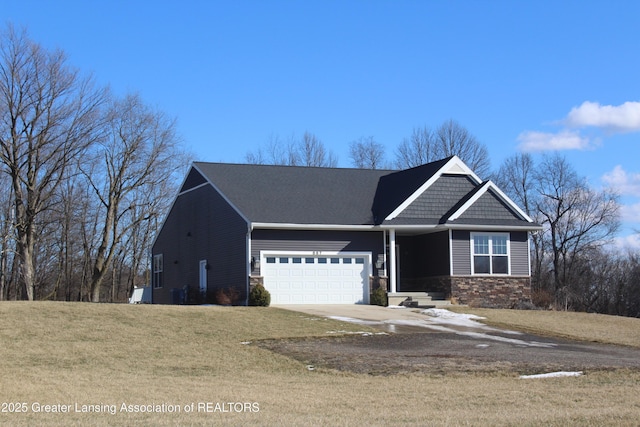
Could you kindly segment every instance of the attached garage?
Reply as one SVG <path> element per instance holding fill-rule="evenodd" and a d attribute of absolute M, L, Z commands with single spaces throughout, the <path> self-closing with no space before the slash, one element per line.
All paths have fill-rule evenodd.
<path fill-rule="evenodd" d="M 285 253 L 261 252 L 261 268 L 265 288 L 271 293 L 271 304 L 342 304 L 369 303 L 369 277 L 371 273 L 371 253 L 352 253 L 320 254 L 311 252 L 307 253 Z"/>

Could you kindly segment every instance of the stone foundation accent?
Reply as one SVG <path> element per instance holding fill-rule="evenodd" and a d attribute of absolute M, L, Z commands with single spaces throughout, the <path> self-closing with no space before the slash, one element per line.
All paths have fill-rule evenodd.
<path fill-rule="evenodd" d="M 261 276 L 249 276 L 249 292 L 254 287 L 259 284 L 264 285 L 264 278 Z"/>
<path fill-rule="evenodd" d="M 514 308 L 522 304 L 531 302 L 531 282 L 530 277 L 515 276 L 486 276 L 482 277 L 474 276 L 467 276 L 465 277 L 457 276 L 451 278 L 451 296 L 455 303 L 478 307 L 495 308 Z"/>
<path fill-rule="evenodd" d="M 531 302 L 531 281 L 529 276 L 439 276 L 437 277 L 426 277 L 402 281 L 402 291 L 440 292 L 453 303 L 478 307 L 497 308 L 513 308 L 525 303 Z"/>

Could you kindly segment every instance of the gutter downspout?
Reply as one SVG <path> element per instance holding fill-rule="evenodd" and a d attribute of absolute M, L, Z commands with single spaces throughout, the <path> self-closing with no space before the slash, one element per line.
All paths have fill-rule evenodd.
<path fill-rule="evenodd" d="M 246 259 L 246 295 L 245 306 L 249 306 L 250 279 L 251 273 L 251 235 L 253 227 L 251 223 L 248 223 L 246 241 L 247 254 Z"/>

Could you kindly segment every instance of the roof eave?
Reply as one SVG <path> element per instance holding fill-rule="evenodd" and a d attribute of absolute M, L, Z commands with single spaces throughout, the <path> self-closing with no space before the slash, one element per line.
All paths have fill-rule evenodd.
<path fill-rule="evenodd" d="M 252 222 L 250 224 L 252 230 L 255 229 L 270 229 L 293 230 L 331 230 L 354 231 L 367 231 L 379 229 L 381 228 L 376 225 L 339 224 L 311 224 L 289 223 Z"/>
<path fill-rule="evenodd" d="M 538 231 L 543 230 L 543 227 L 537 224 L 531 223 L 532 224 L 514 225 L 501 225 L 475 224 L 442 224 L 441 226 L 446 229 L 459 230 L 506 230 L 512 231 L 516 230 L 527 231 Z"/>

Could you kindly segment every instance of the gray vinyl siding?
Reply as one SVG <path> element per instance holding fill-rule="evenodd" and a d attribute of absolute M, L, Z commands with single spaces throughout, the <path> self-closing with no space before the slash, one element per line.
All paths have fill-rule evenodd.
<path fill-rule="evenodd" d="M 517 232 L 510 232 L 510 274 L 516 276 L 529 276 L 529 258 L 528 235 L 527 231 L 519 231 Z M 452 230 L 452 251 L 453 275 L 471 275 L 471 254 L 470 231 Z"/>
<path fill-rule="evenodd" d="M 456 230 L 452 230 L 451 233 L 452 275 L 470 275 L 471 273 L 470 231 Z"/>
<path fill-rule="evenodd" d="M 257 229 L 252 231 L 251 242 L 251 256 L 259 261 L 261 251 L 303 251 L 310 252 L 314 251 L 339 252 L 371 252 L 373 264 L 377 260 L 378 254 L 383 254 L 383 231 L 329 231 L 307 230 L 289 230 Z M 261 274 L 258 268 L 251 274 L 257 276 Z M 377 274 L 373 265 L 374 274 Z"/>
<path fill-rule="evenodd" d="M 163 254 L 164 262 L 164 280 L 163 287 L 153 291 L 153 299 L 155 303 L 171 303 L 171 289 L 188 287 L 191 302 L 196 302 L 193 298 L 199 294 L 199 260 L 207 260 L 209 267 L 207 274 L 208 300 L 212 297 L 217 289 L 233 287 L 239 294 L 240 304 L 246 299 L 247 275 L 247 238 L 248 226 L 242 217 L 209 185 L 178 195 L 152 249 L 153 255 Z"/>
<path fill-rule="evenodd" d="M 510 263 L 511 261 L 511 275 L 526 276 L 530 275 L 530 260 L 529 255 L 528 232 L 524 231 L 520 232 L 511 232 L 510 252 L 511 256 Z"/>

